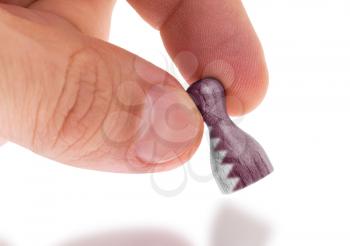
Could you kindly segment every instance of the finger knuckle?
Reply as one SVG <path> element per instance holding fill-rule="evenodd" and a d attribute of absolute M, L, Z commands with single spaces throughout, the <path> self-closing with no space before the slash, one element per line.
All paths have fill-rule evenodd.
<path fill-rule="evenodd" d="M 76 52 L 70 57 L 64 79 L 65 81 L 55 108 L 48 125 L 49 128 L 45 137 L 52 136 L 48 139 L 54 140 L 50 145 L 50 151 L 56 154 L 66 151 L 71 151 L 76 152 L 92 138 L 96 135 L 108 113 L 111 103 L 112 97 L 113 85 L 110 73 L 103 58 L 99 54 L 95 49 L 87 48 Z"/>

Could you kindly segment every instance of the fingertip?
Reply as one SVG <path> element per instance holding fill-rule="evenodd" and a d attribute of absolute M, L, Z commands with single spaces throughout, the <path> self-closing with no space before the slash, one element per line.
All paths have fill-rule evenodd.
<path fill-rule="evenodd" d="M 147 131 L 140 135 L 133 145 L 135 157 L 142 163 L 149 165 L 162 165 L 166 166 L 179 165 L 193 153 L 197 147 L 203 131 L 203 125 L 201 117 L 193 102 L 186 92 L 180 87 L 176 87 L 164 85 L 155 85 L 149 89 L 148 94 L 149 99 L 142 115 L 142 124 L 147 126 Z"/>
<path fill-rule="evenodd" d="M 243 115 L 250 112 L 258 106 L 265 96 L 267 88 L 267 70 L 262 48 L 244 7 L 240 0 L 227 0 L 216 2 L 211 0 L 191 1 L 156 0 L 151 2 L 146 0 L 129 0 L 129 2 L 141 15 L 149 23 L 160 30 L 161 36 L 168 51 L 181 73 L 189 84 L 207 77 L 214 77 L 222 82 L 226 91 L 228 113 L 233 116 Z"/>
<path fill-rule="evenodd" d="M 178 81 L 168 73 L 139 57 L 135 56 L 132 60 L 130 64 L 133 75 L 133 84 L 129 80 L 118 86 L 117 100 L 125 106 L 129 106 L 132 102 L 138 102 L 137 112 L 132 112 L 134 105 L 130 109 L 128 118 L 137 118 L 138 122 L 131 135 L 134 136 L 127 143 L 128 149 L 123 158 L 125 162 L 123 166 L 115 170 L 119 172 L 136 173 L 155 172 L 169 170 L 181 165 L 189 159 L 198 147 L 203 133 L 203 120 L 196 106 L 190 97 Z M 116 117 L 113 117 L 111 126 L 113 127 Z M 140 88 L 140 90 L 135 90 L 135 87 Z"/>
<path fill-rule="evenodd" d="M 126 172 L 131 173 L 156 173 L 161 172 L 170 171 L 179 167 L 186 164 L 187 161 L 190 160 L 198 148 L 201 142 L 202 138 L 204 125 L 202 125 L 200 132 L 192 141 L 187 144 L 185 148 L 179 153 L 174 152 L 170 155 L 168 160 L 162 162 L 152 161 L 154 162 L 145 161 L 145 159 L 138 158 L 130 162 Z"/>
<path fill-rule="evenodd" d="M 218 3 L 208 0 L 199 2 L 195 1 L 184 1 L 162 26 L 161 31 L 162 38 L 169 53 L 185 79 L 190 83 L 194 82 L 207 77 L 212 77 L 216 78 L 222 82 L 225 88 L 227 99 L 228 112 L 232 115 L 242 115 L 247 113 L 256 108 L 263 98 L 266 92 L 267 84 L 267 70 L 262 47 L 251 23 L 241 1 L 235 1 L 229 0 Z"/>
<path fill-rule="evenodd" d="M 268 86 L 268 71 L 265 62 L 262 58 L 254 58 L 256 59 L 260 59 L 260 62 L 255 59 L 255 65 L 250 65 L 242 69 L 242 70 L 247 72 L 241 72 L 241 77 L 230 87 L 226 89 L 226 95 L 227 107 L 228 113 L 232 116 L 241 116 L 251 112 L 260 105 L 264 98 L 267 92 Z"/>

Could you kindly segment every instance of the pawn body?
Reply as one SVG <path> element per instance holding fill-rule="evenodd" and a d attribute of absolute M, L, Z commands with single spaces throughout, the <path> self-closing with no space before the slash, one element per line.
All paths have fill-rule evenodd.
<path fill-rule="evenodd" d="M 265 152 L 258 142 L 249 135 L 236 126 L 232 121 L 227 113 L 226 108 L 225 92 L 223 87 L 220 82 L 215 79 L 209 78 L 198 81 L 191 85 L 187 91 L 194 101 L 202 115 L 205 122 L 209 128 L 210 138 L 211 162 L 213 174 L 219 186 L 224 193 L 230 193 L 243 188 L 259 180 L 272 172 L 273 168 Z"/>

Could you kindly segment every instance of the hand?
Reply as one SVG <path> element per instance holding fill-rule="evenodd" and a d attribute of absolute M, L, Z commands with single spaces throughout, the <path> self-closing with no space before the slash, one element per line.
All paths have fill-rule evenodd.
<path fill-rule="evenodd" d="M 145 172 L 166 170 L 175 167 L 188 160 L 200 143 L 203 129 L 202 118 L 187 93 L 172 76 L 135 55 L 106 42 L 114 0 L 0 0 L 0 136 L 54 160 L 79 167 L 118 172 Z M 204 77 L 215 77 L 222 81 L 226 89 L 228 111 L 232 116 L 247 113 L 257 106 L 264 96 L 267 86 L 267 72 L 261 47 L 240 0 L 213 1 L 209 0 L 129 0 L 129 2 L 144 19 L 160 31 L 165 46 L 186 80 L 190 83 Z"/>

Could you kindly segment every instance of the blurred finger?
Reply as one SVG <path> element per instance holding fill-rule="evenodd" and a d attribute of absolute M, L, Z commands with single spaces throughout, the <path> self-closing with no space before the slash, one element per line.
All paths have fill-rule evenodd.
<path fill-rule="evenodd" d="M 244 8 L 240 0 L 224 0 L 220 1 L 204 0 L 199 1 L 195 0 L 129 0 L 130 4 L 137 10 L 140 15 L 154 27 L 159 29 L 165 45 L 170 55 L 187 81 L 191 83 L 205 77 L 214 77 L 222 81 L 226 89 L 228 112 L 233 115 L 241 115 L 247 113 L 253 109 L 262 101 L 267 89 L 268 74 L 261 46 Z"/>

